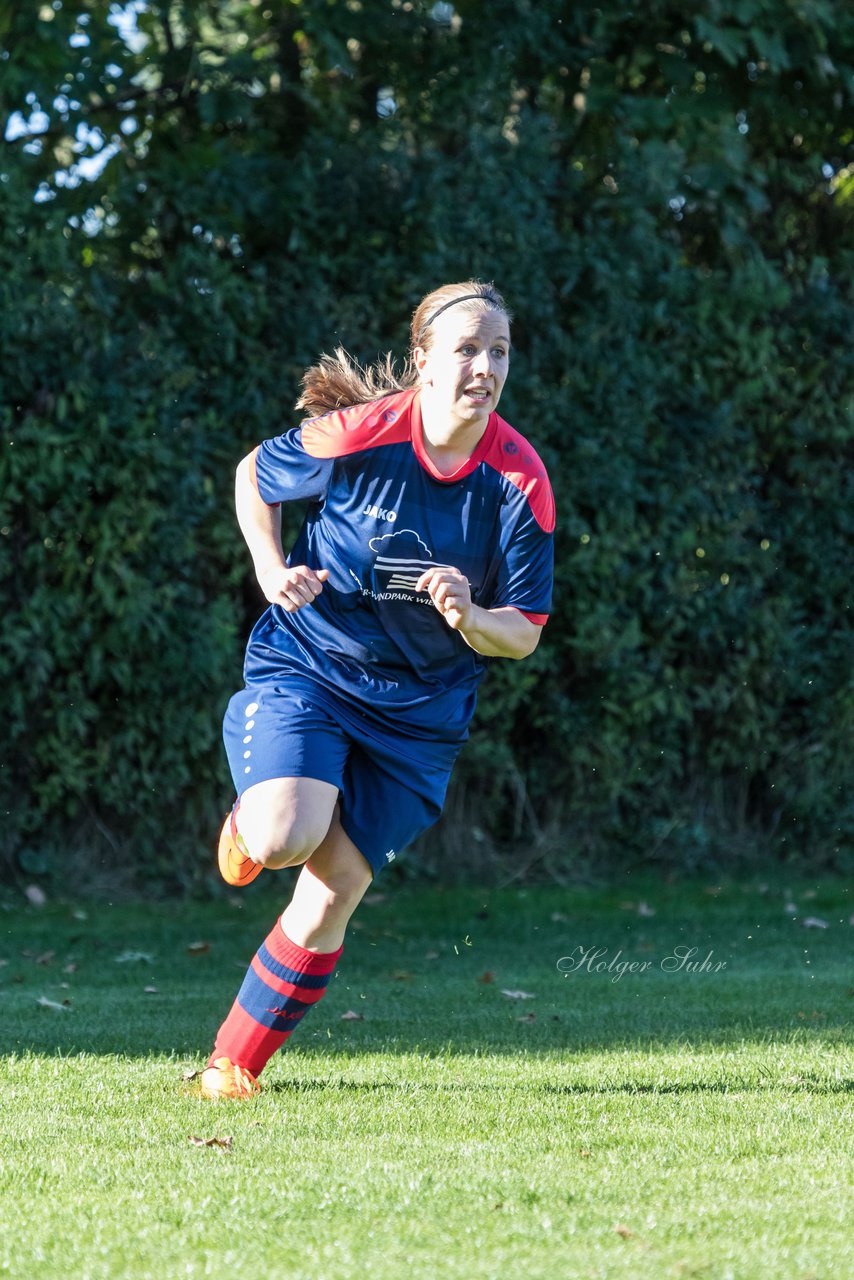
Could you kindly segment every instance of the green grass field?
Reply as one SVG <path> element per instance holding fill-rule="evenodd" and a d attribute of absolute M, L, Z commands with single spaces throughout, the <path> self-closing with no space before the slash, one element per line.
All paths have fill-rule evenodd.
<path fill-rule="evenodd" d="M 263 1075 L 264 1094 L 252 1103 L 206 1103 L 186 1074 L 203 1067 L 213 1036 L 287 891 L 286 879 L 268 875 L 236 899 L 207 904 L 9 906 L 0 916 L 0 1276 L 80 1278 L 240 1276 L 313 1280 L 479 1278 L 809 1280 L 854 1276 L 852 973 L 854 895 L 838 883 L 776 885 L 627 883 L 622 890 L 453 891 L 395 889 L 361 906 L 329 993 Z M 189 1138 L 225 1140 L 227 1145 L 195 1146 Z"/>

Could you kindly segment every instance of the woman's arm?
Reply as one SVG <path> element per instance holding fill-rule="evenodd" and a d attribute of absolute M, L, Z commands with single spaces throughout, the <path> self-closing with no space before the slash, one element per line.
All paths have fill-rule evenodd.
<path fill-rule="evenodd" d="M 522 659 L 533 653 L 538 644 L 542 628 L 512 606 L 489 610 L 472 603 L 469 583 L 457 568 L 443 567 L 429 570 L 423 574 L 416 585 L 418 591 L 428 591 L 434 604 L 450 627 L 458 632 L 469 646 L 483 656 Z"/>
<path fill-rule="evenodd" d="M 238 466 L 236 474 L 235 500 L 238 523 L 252 557 L 257 579 L 266 598 L 270 603 L 278 604 L 289 613 L 314 602 L 330 572 L 325 569 L 314 571 L 304 566 L 288 566 L 281 544 L 281 507 L 269 505 L 262 499 L 252 478 L 253 453 L 244 458 Z"/>

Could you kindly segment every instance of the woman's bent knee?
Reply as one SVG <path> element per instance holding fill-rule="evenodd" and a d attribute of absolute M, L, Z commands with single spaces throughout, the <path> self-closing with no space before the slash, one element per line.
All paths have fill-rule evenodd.
<path fill-rule="evenodd" d="M 246 840 L 247 851 L 253 860 L 270 869 L 278 869 L 302 864 L 311 856 L 324 839 L 326 832 L 319 829 L 316 823 L 306 823 L 295 820 L 262 829 Z"/>
<path fill-rule="evenodd" d="M 291 779 L 258 784 L 243 795 L 237 817 L 237 825 L 248 855 L 259 864 L 271 870 L 304 863 L 324 840 L 331 822 L 337 790 L 331 786 L 313 780 Z"/>

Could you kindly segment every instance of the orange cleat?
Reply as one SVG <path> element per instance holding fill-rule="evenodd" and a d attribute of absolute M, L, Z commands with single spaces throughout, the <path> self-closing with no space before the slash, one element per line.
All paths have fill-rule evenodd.
<path fill-rule="evenodd" d="M 245 1099 L 256 1095 L 261 1092 L 261 1085 L 250 1071 L 235 1064 L 227 1057 L 219 1057 L 202 1073 L 201 1084 L 201 1092 L 203 1097 L 214 1099 L 226 1098 Z"/>
<path fill-rule="evenodd" d="M 231 886 L 242 887 L 253 881 L 263 871 L 263 866 L 253 861 L 245 851 L 245 846 L 236 828 L 236 818 L 237 804 L 225 820 L 219 839 L 218 850 L 218 867 L 223 879 Z"/>

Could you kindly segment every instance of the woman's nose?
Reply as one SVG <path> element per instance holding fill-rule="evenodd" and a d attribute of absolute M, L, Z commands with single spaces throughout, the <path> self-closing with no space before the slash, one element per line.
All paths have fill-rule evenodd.
<path fill-rule="evenodd" d="M 487 374 L 491 372 L 491 363 L 489 353 L 485 348 L 478 355 L 474 361 L 472 366 L 473 372 L 481 374 Z"/>

